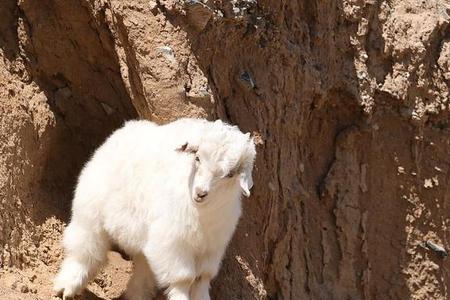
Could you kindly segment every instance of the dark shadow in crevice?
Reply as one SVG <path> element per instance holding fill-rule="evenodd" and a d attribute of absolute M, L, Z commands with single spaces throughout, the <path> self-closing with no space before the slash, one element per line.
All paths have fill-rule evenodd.
<path fill-rule="evenodd" d="M 19 7 L 12 8 L 20 18 L 24 25 L 25 32 L 21 37 L 22 47 L 10 47 L 11 57 L 24 56 L 26 71 L 31 79 L 45 95 L 50 109 L 55 118 L 55 126 L 46 130 L 41 140 L 42 146 L 39 150 L 43 167 L 39 182 L 40 188 L 39 193 L 33 201 L 32 218 L 37 224 L 44 222 L 48 217 L 55 216 L 65 221 L 69 219 L 71 201 L 77 177 L 82 167 L 97 146 L 115 129 L 122 125 L 125 120 L 136 118 L 137 113 L 128 94 L 121 77 L 119 59 L 114 50 L 114 42 L 105 22 L 95 18 L 102 18 L 101 14 L 93 16 L 87 6 L 80 6 L 79 1 L 53 1 L 49 0 L 39 1 L 24 0 Z"/>
<path fill-rule="evenodd" d="M 4 55 L 8 60 L 13 61 L 16 57 L 19 47 L 17 34 L 18 20 L 18 12 L 17 1 L 13 0 L 2 0 L 0 3 L 0 10 L 1 14 L 0 23 L 0 49 L 2 49 Z"/>

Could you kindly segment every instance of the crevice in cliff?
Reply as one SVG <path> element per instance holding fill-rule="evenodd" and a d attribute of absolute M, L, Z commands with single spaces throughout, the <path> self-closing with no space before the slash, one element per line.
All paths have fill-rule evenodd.
<path fill-rule="evenodd" d="M 50 109 L 57 119 L 53 129 L 49 130 L 46 156 L 41 181 L 42 189 L 45 193 L 39 208 L 34 209 L 34 218 L 41 222 L 51 215 L 56 215 L 63 219 L 68 217 L 72 192 L 76 177 L 83 163 L 99 143 L 125 120 L 137 115 L 120 78 L 120 70 L 115 53 L 106 51 L 113 48 L 112 41 L 101 37 L 105 28 L 99 28 L 87 6 L 78 6 L 71 2 L 63 3 L 50 2 L 41 4 L 30 1 L 22 1 L 18 7 L 23 25 L 19 28 L 20 40 L 17 54 L 23 58 L 27 72 L 32 80 L 44 94 Z M 111 43 L 107 48 L 103 43 Z M 86 19 L 86 23 L 78 21 Z M 52 31 L 53 35 L 47 33 Z"/>
<path fill-rule="evenodd" d="M 117 30 L 120 43 L 120 47 L 122 47 L 125 54 L 126 62 L 126 77 L 129 81 L 130 93 L 131 98 L 136 109 L 141 116 L 146 116 L 150 119 L 152 119 L 150 112 L 154 111 L 154 107 L 152 107 L 150 101 L 148 101 L 146 97 L 146 93 L 143 87 L 142 80 L 140 77 L 139 67 L 139 63 L 136 58 L 136 54 L 130 41 L 128 37 L 127 28 L 124 24 L 123 18 L 120 14 L 112 12 L 113 17 L 112 18 L 113 24 Z"/>

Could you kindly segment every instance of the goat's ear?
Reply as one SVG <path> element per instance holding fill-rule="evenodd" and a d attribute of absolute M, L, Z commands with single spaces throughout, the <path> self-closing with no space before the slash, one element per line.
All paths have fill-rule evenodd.
<path fill-rule="evenodd" d="M 187 142 L 183 144 L 175 149 L 176 151 L 181 152 L 192 153 L 196 153 L 198 149 L 198 147 L 191 144 Z"/>
<path fill-rule="evenodd" d="M 247 197 L 251 196 L 250 195 L 250 189 L 252 188 L 253 184 L 253 182 L 251 172 L 247 171 L 243 171 L 239 176 L 240 176 L 239 179 L 240 186 L 242 189 L 242 193 Z"/>

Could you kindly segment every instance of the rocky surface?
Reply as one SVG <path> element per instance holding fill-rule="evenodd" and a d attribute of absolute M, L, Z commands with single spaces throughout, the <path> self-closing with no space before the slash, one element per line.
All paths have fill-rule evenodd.
<path fill-rule="evenodd" d="M 449 197 L 450 138 L 449 121 L 450 45 L 450 0 L 341 0 L 337 1 L 275 0 L 162 0 L 154 1 L 124 0 L 5 0 L 0 2 L 0 219 L 0 298 L 5 299 L 50 299 L 50 280 L 60 261 L 59 235 L 69 215 L 71 193 L 81 165 L 108 134 L 129 118 L 146 118 L 162 124 L 183 116 L 222 118 L 258 136 L 258 156 L 254 177 L 255 185 L 252 197 L 244 201 L 245 211 L 219 276 L 211 286 L 214 299 L 449 299 L 449 263 L 442 251 L 450 248 L 448 226 L 450 222 Z M 111 299 L 120 295 L 130 269 L 130 264 L 111 254 L 111 264 L 92 284 L 84 299 Z"/>

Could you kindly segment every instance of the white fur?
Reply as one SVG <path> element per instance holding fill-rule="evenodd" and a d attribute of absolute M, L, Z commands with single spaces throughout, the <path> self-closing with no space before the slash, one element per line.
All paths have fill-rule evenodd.
<path fill-rule="evenodd" d="M 243 134 L 237 127 L 228 125 L 220 121 L 213 122 L 193 119 L 183 119 L 160 126 L 148 121 L 131 121 L 111 135 L 82 170 L 74 196 L 71 221 L 64 233 L 63 244 L 67 255 L 55 282 L 55 291 L 63 294 L 63 298 L 68 298 L 80 293 L 105 262 L 106 254 L 113 242 L 133 257 L 135 268 L 125 294 L 129 300 L 150 299 L 157 287 L 166 289 L 169 300 L 209 300 L 209 282 L 217 273 L 224 253 L 234 231 L 241 213 L 241 193 L 248 195 L 252 184 L 251 175 L 255 153 L 255 146 L 248 134 Z M 198 197 L 206 193 L 207 197 Z"/>

